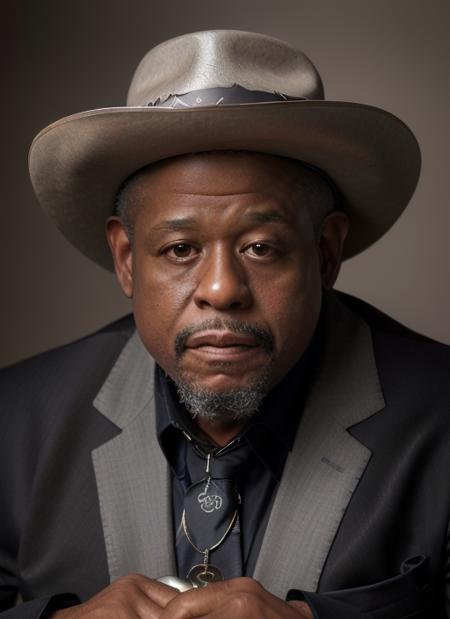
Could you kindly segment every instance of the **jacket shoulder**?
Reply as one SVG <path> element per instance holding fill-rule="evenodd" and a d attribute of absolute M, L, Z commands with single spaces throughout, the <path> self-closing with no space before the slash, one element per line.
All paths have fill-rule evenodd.
<path fill-rule="evenodd" d="M 8 418 L 11 424 L 16 425 L 18 421 L 35 423 L 38 418 L 43 422 L 50 410 L 54 413 L 70 406 L 81 406 L 82 402 L 94 397 L 135 328 L 133 319 L 131 315 L 116 321 L 89 335 L 78 340 L 19 362 L 0 370 L 0 414 L 4 424 Z"/>
<path fill-rule="evenodd" d="M 420 343 L 434 345 L 438 351 L 440 348 L 442 352 L 450 353 L 450 346 L 434 340 L 407 327 L 401 323 L 374 306 L 363 300 L 346 293 L 338 292 L 337 297 L 346 307 L 364 319 L 374 332 L 388 334 Z"/>
<path fill-rule="evenodd" d="M 361 318 L 371 329 L 376 357 L 380 361 L 386 361 L 387 357 L 399 364 L 398 371 L 404 371 L 408 368 L 420 370 L 425 376 L 435 372 L 448 382 L 450 367 L 450 346 L 432 339 L 405 326 L 370 304 L 360 299 L 344 293 L 338 293 L 338 298 L 346 307 Z"/>
<path fill-rule="evenodd" d="M 373 350 L 381 387 L 388 408 L 395 403 L 396 416 L 399 420 L 404 417 L 407 424 L 413 419 L 418 424 L 420 419 L 430 428 L 445 430 L 447 438 L 450 424 L 450 346 L 436 341 L 406 327 L 371 305 L 354 297 L 339 294 L 339 299 L 368 325 L 372 333 Z"/>

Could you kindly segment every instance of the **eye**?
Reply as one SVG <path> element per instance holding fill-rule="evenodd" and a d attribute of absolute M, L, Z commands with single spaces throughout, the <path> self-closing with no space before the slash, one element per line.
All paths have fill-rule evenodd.
<path fill-rule="evenodd" d="M 270 245 L 266 243 L 261 242 L 257 242 L 250 245 L 244 250 L 246 254 L 253 258 L 265 258 L 274 257 L 276 253 L 275 248 Z"/>
<path fill-rule="evenodd" d="M 170 246 L 163 250 L 163 253 L 167 255 L 170 258 L 176 261 L 184 261 L 190 259 L 194 257 L 199 253 L 198 250 L 191 245 L 187 243 L 177 243 Z"/>
<path fill-rule="evenodd" d="M 184 258 L 190 255 L 192 248 L 192 247 L 187 244 L 183 243 L 181 243 L 172 247 L 170 250 L 175 257 L 180 258 Z"/>

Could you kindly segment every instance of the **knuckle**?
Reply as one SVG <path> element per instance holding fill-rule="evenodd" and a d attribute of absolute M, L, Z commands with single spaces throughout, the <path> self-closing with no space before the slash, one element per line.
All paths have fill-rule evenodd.
<path fill-rule="evenodd" d="M 139 586 L 139 581 L 133 576 L 128 575 L 119 579 L 113 583 L 104 600 L 104 604 L 111 605 L 117 609 L 122 608 L 126 608 L 138 594 L 140 589 Z M 114 612 L 113 614 L 110 616 L 114 616 Z"/>
<path fill-rule="evenodd" d="M 246 592 L 241 592 L 236 594 L 235 594 L 230 602 L 230 609 L 232 613 L 238 616 L 247 617 L 251 616 L 252 610 L 254 610 L 255 603 L 253 594 Z"/>
<path fill-rule="evenodd" d="M 119 595 L 122 597 L 129 595 L 133 592 L 137 592 L 145 583 L 146 579 L 143 575 L 135 573 L 129 574 L 120 578 L 113 583 L 113 587 L 114 593 Z"/>
<path fill-rule="evenodd" d="M 138 573 L 131 573 L 120 578 L 115 582 L 119 582 L 121 581 L 125 582 L 138 583 L 142 581 L 145 577 L 142 574 Z"/>
<path fill-rule="evenodd" d="M 262 586 L 259 582 L 252 578 L 248 577 L 244 577 L 242 578 L 241 579 L 242 583 L 246 590 L 247 591 L 252 593 L 256 595 L 260 594 L 263 590 Z"/>

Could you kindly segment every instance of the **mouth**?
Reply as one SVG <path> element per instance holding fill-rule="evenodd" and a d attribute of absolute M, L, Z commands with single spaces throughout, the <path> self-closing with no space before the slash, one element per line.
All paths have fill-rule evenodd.
<path fill-rule="evenodd" d="M 189 337 L 186 342 L 186 348 L 197 348 L 206 346 L 218 348 L 238 347 L 253 348 L 259 345 L 257 338 L 249 334 L 244 334 L 227 331 L 214 331 L 210 330 L 197 333 Z"/>
<path fill-rule="evenodd" d="M 234 357 L 241 357 L 254 353 L 256 348 L 260 348 L 260 343 L 256 337 L 248 334 L 243 334 L 227 331 L 208 331 L 197 333 L 189 337 L 186 342 L 185 346 L 187 350 L 201 355 L 225 358 L 229 360 Z"/>
<path fill-rule="evenodd" d="M 230 366 L 239 367 L 239 362 L 246 365 L 241 367 L 259 366 L 272 356 L 273 348 L 273 341 L 269 332 L 256 325 L 237 320 L 213 318 L 185 328 L 176 335 L 175 342 L 175 354 L 179 363 L 185 354 L 199 365 L 195 366 L 196 371 L 200 371 L 200 366 L 208 368 Z"/>

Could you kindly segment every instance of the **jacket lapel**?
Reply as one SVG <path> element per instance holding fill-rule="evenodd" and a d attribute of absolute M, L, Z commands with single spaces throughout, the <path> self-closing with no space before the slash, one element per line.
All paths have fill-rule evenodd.
<path fill-rule="evenodd" d="M 342 305 L 333 295 L 329 295 L 327 306 L 325 346 L 320 367 L 304 409 L 293 449 L 288 458 L 273 506 L 253 576 L 275 595 L 284 597 L 291 588 L 315 591 L 326 559 L 347 506 L 371 456 L 371 452 L 347 432 L 348 428 L 382 409 L 385 405 L 380 386 L 374 357 L 370 330 L 366 323 Z"/>
<path fill-rule="evenodd" d="M 138 572 L 154 578 L 175 573 L 175 561 L 173 548 L 169 474 L 168 467 L 157 440 L 155 425 L 154 396 L 154 363 L 135 332 L 126 345 L 94 401 L 94 406 L 106 417 L 120 429 L 121 433 L 92 452 L 110 577 L 111 581 L 129 573 Z"/>

